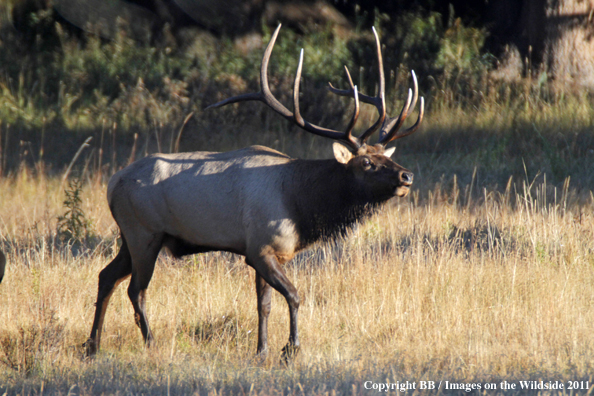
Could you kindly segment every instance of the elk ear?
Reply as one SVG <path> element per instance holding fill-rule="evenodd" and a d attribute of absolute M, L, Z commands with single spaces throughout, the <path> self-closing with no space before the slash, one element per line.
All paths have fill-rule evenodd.
<path fill-rule="evenodd" d="M 333 142 L 333 148 L 335 159 L 340 163 L 344 164 L 348 163 L 353 156 L 353 155 L 348 148 L 337 142 Z"/>
<path fill-rule="evenodd" d="M 384 151 L 383 155 L 389 158 L 392 156 L 395 151 L 395 149 L 397 148 L 393 147 L 385 150 Z"/>

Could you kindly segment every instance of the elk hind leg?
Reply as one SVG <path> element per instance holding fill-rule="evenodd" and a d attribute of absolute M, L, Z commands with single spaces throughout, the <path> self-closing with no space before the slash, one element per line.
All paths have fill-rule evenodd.
<path fill-rule="evenodd" d="M 84 345 L 86 356 L 93 356 L 99 349 L 102 330 L 105 313 L 110 299 L 115 289 L 119 283 L 131 274 L 132 264 L 130 253 L 125 239 L 122 237 L 122 245 L 116 257 L 100 272 L 99 277 L 98 291 L 97 300 L 95 304 L 96 308 L 93 324 L 90 337 Z"/>
<path fill-rule="evenodd" d="M 146 345 L 149 347 L 153 340 L 146 313 L 146 292 L 154 271 L 155 263 L 162 245 L 163 236 L 153 236 L 148 245 L 132 251 L 132 273 L 130 283 L 128 290 L 128 295 L 135 311 L 135 321 L 140 329 Z"/>

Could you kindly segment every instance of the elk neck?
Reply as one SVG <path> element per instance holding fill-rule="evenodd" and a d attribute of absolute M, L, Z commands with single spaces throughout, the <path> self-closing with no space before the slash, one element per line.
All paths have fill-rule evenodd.
<path fill-rule="evenodd" d="M 344 234 L 359 221 L 375 213 L 381 204 L 389 198 L 377 198 L 343 165 L 334 160 L 304 160 L 296 159 L 289 164 L 283 186 L 287 206 L 297 226 L 300 242 L 300 248 L 304 248 L 317 241 L 324 241 L 333 239 Z"/>

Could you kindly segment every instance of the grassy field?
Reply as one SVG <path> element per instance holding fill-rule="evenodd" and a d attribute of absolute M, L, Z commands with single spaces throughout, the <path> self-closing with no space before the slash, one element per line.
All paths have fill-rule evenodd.
<path fill-rule="evenodd" d="M 199 36 L 187 47 L 142 46 L 123 35 L 112 41 L 71 35 L 43 9 L 30 17 L 39 39 L 28 43 L 13 29 L 10 10 L 19 0 L 0 2 L 0 58 L 12 60 L 0 64 L 0 247 L 8 257 L 7 273 L 0 287 L 0 395 L 89 394 L 205 395 L 240 394 L 376 394 L 381 384 L 408 385 L 409 394 L 427 392 L 420 387 L 434 381 L 433 393 L 464 394 L 479 386 L 490 394 L 535 393 L 540 382 L 564 385 L 563 390 L 542 390 L 544 394 L 588 394 L 594 381 L 594 318 L 594 118 L 593 95 L 577 87 L 561 86 L 539 71 L 527 69 L 524 78 L 509 82 L 493 77 L 494 59 L 480 50 L 487 32 L 455 23 L 443 27 L 438 15 L 405 14 L 392 21 L 379 18 L 377 26 L 386 45 L 387 106 L 392 117 L 398 112 L 410 83 L 410 68 L 418 71 L 421 93 L 428 101 L 423 129 L 397 144 L 396 161 L 416 174 L 411 195 L 389 203 L 380 214 L 355 228 L 346 238 L 300 253 L 285 269 L 302 297 L 299 322 L 302 349 L 294 364 L 286 368 L 277 361 L 289 334 L 286 302 L 275 292 L 269 327 L 270 355 L 264 363 L 255 360 L 257 321 L 254 273 L 239 256 L 224 253 L 202 254 L 175 261 L 163 253 L 148 291 L 148 314 L 156 340 L 155 348 L 145 349 L 126 292 L 127 281 L 117 289 L 108 308 L 100 353 L 95 360 L 84 360 L 82 345 L 90 333 L 99 271 L 116 255 L 118 231 L 105 202 L 106 181 L 116 170 L 149 153 L 173 151 L 179 139 L 181 150 L 225 151 L 260 143 L 299 158 L 330 158 L 330 142 L 299 131 L 257 103 L 206 112 L 203 107 L 225 97 L 256 89 L 261 53 L 241 54 L 229 40 Z M 343 88 L 342 64 L 347 64 L 364 93 L 373 93 L 375 84 L 371 35 L 364 31 L 343 38 L 329 29 L 299 35 L 284 27 L 271 61 L 271 83 L 280 100 L 288 104 L 299 48 L 306 48 L 301 107 L 306 120 L 336 129 L 350 115 L 349 99 L 329 96 L 324 87 L 328 80 Z M 69 241 L 60 224 L 72 175 L 82 180 L 80 215 L 86 232 L 82 242 Z M 363 106 L 358 129 L 374 122 L 375 112 Z M 66 176 L 65 171 L 86 138 L 94 138 Z"/>
<path fill-rule="evenodd" d="M 57 217 L 63 213 L 64 186 L 59 178 L 47 178 L 26 170 L 0 180 L 0 235 L 10 263 L 0 293 L 0 394 L 333 394 L 368 394 L 373 383 L 415 382 L 418 392 L 422 381 L 443 381 L 468 384 L 496 384 L 501 393 L 500 382 L 539 381 L 592 381 L 594 338 L 590 325 L 594 322 L 594 229 L 592 200 L 581 196 L 568 184 L 556 187 L 543 181 L 518 181 L 499 191 L 482 190 L 468 197 L 470 186 L 449 183 L 415 191 L 408 198 L 390 203 L 384 211 L 335 244 L 319 246 L 298 256 L 285 268 L 301 295 L 300 324 L 302 351 L 294 364 L 286 369 L 277 360 L 288 335 L 288 314 L 285 301 L 275 293 L 270 323 L 271 354 L 264 363 L 254 361 L 257 327 L 254 273 L 239 256 L 220 253 L 199 255 L 176 261 L 162 254 L 149 290 L 148 310 L 157 346 L 145 350 L 123 284 L 116 292 L 108 310 L 101 354 L 93 361 L 84 361 L 81 346 L 88 336 L 94 310 L 98 273 L 115 254 L 117 230 L 105 202 L 105 184 L 97 177 L 84 185 L 81 208 L 92 223 L 97 238 L 86 249 L 60 244 L 56 235 Z M 443 382 L 440 392 L 464 394 L 465 390 L 448 390 Z"/>

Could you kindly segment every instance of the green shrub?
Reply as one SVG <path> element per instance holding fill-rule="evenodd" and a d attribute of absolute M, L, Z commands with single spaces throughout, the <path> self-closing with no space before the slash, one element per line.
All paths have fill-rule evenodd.
<path fill-rule="evenodd" d="M 92 221 L 87 218 L 81 206 L 82 202 L 81 196 L 82 194 L 82 180 L 74 178 L 69 181 L 69 185 L 65 192 L 66 197 L 63 203 L 66 210 L 64 214 L 58 217 L 57 229 L 60 240 L 68 242 L 70 241 L 79 242 L 83 241 L 90 237 L 94 236 L 93 225 Z"/>

